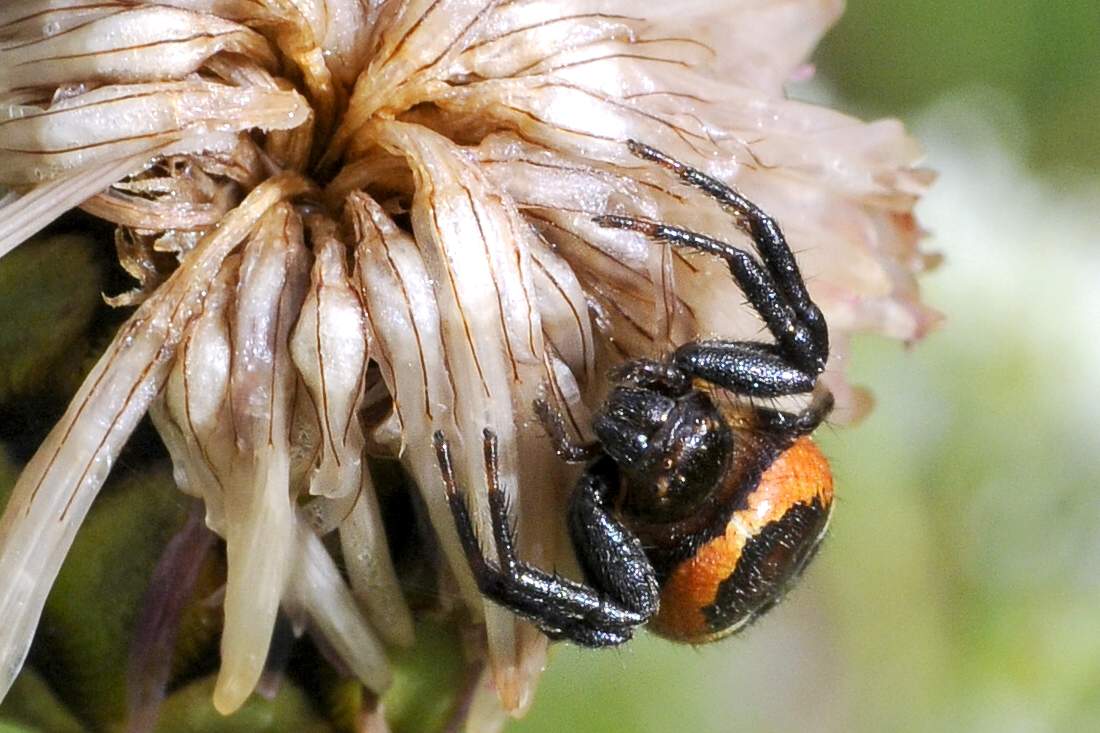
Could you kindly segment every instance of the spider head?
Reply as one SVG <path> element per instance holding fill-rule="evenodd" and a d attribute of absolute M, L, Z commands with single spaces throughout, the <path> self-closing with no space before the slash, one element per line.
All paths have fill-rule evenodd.
<path fill-rule="evenodd" d="M 730 429 L 707 394 L 694 390 L 677 397 L 670 397 L 655 390 L 637 387 L 620 387 L 613 391 L 605 409 L 595 418 L 594 425 L 603 448 L 618 464 L 626 486 L 625 509 L 633 516 L 645 522 L 671 522 L 690 514 L 711 494 L 726 472 L 733 441 Z"/>

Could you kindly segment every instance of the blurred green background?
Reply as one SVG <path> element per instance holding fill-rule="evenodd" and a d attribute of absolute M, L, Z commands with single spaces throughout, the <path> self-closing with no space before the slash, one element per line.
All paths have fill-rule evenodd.
<path fill-rule="evenodd" d="M 851 362 L 854 381 L 872 386 L 878 406 L 863 425 L 821 436 L 835 469 L 840 496 L 830 538 L 801 587 L 767 619 L 741 636 L 707 648 L 681 648 L 645 635 L 622 651 L 599 654 L 559 647 L 528 718 L 509 727 L 515 733 L 633 731 L 761 732 L 816 731 L 1094 731 L 1100 728 L 1100 331 L 1100 8 L 1096 0 L 963 2 L 944 0 L 850 0 L 847 12 L 817 54 L 818 78 L 810 87 L 791 90 L 863 117 L 900 116 L 923 143 L 940 178 L 917 212 L 932 235 L 925 248 L 945 254 L 943 267 L 923 279 L 924 300 L 947 315 L 943 328 L 910 350 L 870 338 L 858 342 Z"/>
<path fill-rule="evenodd" d="M 791 91 L 863 117 L 900 116 L 928 149 L 927 165 L 941 176 L 917 211 L 931 235 L 924 248 L 944 254 L 944 266 L 922 279 L 924 300 L 947 315 L 941 329 L 910 349 L 870 337 L 856 343 L 850 369 L 853 381 L 872 387 L 878 406 L 861 426 L 818 434 L 834 465 L 840 496 L 830 539 L 801 586 L 764 621 L 737 638 L 695 650 L 643 635 L 624 649 L 599 653 L 558 646 L 529 716 L 508 726 L 508 733 L 744 733 L 914 731 L 1035 732 L 1100 730 L 1100 430 L 1100 247 L 1100 8 L 1098 0 L 955 2 L 944 0 L 850 0 L 848 11 L 818 51 L 818 78 Z M 166 533 L 157 522 L 179 521 L 185 506 L 165 474 L 119 482 L 96 508 L 74 551 L 84 563 L 63 572 L 32 662 L 35 669 L 63 668 L 78 681 L 61 701 L 93 722 L 118 720 L 125 663 L 118 639 L 128 639 L 141 591 Z M 255 700 L 233 720 L 219 719 L 209 705 L 209 677 L 174 694 L 165 711 L 166 731 L 305 731 L 318 724 L 316 702 L 339 709 L 346 691 L 325 678 L 307 690 L 288 684 L 274 701 Z M 445 629 L 421 629 L 422 649 L 398 661 L 398 681 L 388 709 L 414 711 L 403 729 L 420 730 L 445 716 L 461 672 L 446 656 L 457 645 Z M 0 315 L 34 325 L 18 335 L 29 344 L 0 342 L 0 353 L 38 353 L 50 364 L 77 338 L 62 325 L 83 333 L 93 313 L 16 312 L 0 280 Z M 36 721 L 52 733 L 85 729 L 57 701 L 38 672 L 29 672 L 6 703 L 5 718 Z M 63 291 L 118 292 L 132 284 L 118 273 L 98 272 L 90 238 L 60 243 L 82 277 L 55 285 Z M 6 434 L 40 435 L 52 423 L 63 400 L 36 416 L 0 414 Z M 26 388 L 43 369 L 30 362 L 17 369 L 0 366 L 0 396 Z M 7 258 L 9 282 L 20 282 L 51 251 L 22 248 Z M 70 395 L 87 364 L 77 360 L 50 374 L 59 395 Z M 196 612 L 193 656 L 211 655 L 216 635 Z M 0 488 L 13 482 L 15 458 L 0 450 Z M 148 517 L 118 508 L 130 495 L 141 495 Z M 146 430 L 119 463 L 156 444 Z M 111 567 L 115 584 L 86 582 L 103 567 Z M 86 617 L 113 620 L 86 632 Z M 0 721 L 0 733 L 30 730 Z"/>

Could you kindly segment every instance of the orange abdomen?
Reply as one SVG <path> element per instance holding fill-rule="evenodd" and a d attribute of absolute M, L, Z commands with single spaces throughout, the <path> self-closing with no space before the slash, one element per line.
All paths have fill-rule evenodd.
<path fill-rule="evenodd" d="M 659 613 L 649 625 L 655 632 L 670 639 L 690 643 L 706 642 L 737 631 L 777 602 L 792 579 L 797 577 L 816 549 L 824 535 L 833 501 L 833 482 L 828 462 L 810 438 L 802 437 L 778 456 L 761 476 L 755 488 L 748 493 L 738 492 L 745 505 L 732 514 L 724 532 L 700 547 L 695 554 L 675 567 L 663 583 Z"/>

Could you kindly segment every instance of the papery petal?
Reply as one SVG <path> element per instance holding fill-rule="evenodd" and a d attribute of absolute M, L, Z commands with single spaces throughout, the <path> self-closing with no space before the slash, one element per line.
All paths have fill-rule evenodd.
<path fill-rule="evenodd" d="M 351 87 L 368 58 L 371 26 L 368 17 L 370 8 L 378 3 L 365 3 L 358 0 L 287 0 L 299 11 L 309 24 L 318 49 L 322 52 L 325 63 L 342 84 Z"/>
<path fill-rule="evenodd" d="M 358 78 L 347 111 L 326 151 L 323 163 L 332 163 L 348 143 L 374 115 L 408 109 L 426 96 L 423 87 L 433 85 L 446 71 L 449 61 L 461 51 L 480 21 L 485 18 L 495 4 L 495 0 L 412 0 L 385 4 L 378 22 L 376 42 L 370 63 Z"/>
<path fill-rule="evenodd" d="M 312 630 L 321 637 L 364 685 L 378 695 L 389 686 L 392 678 L 383 645 L 374 631 L 362 616 L 339 571 L 324 545 L 304 520 L 298 519 L 294 553 L 297 558 L 287 586 L 285 603 L 292 616 L 304 616 Z"/>
<path fill-rule="evenodd" d="M 360 422 L 368 353 L 366 315 L 358 294 L 351 286 L 345 265 L 346 249 L 335 237 L 335 227 L 325 218 L 310 224 L 315 256 L 312 283 L 290 343 L 294 363 L 310 391 L 321 431 L 321 450 L 310 480 L 310 493 L 337 500 L 326 511 L 341 517 L 340 538 L 354 593 L 383 635 L 394 644 L 406 645 L 412 642 L 412 620 L 394 571 L 374 489 L 365 461 L 366 442 Z"/>
<path fill-rule="evenodd" d="M 268 201 L 298 194 L 306 188 L 300 178 L 280 175 L 256 190 L 223 224 L 222 228 L 202 242 L 161 289 L 135 312 L 90 373 L 65 414 L 29 462 L 12 493 L 0 524 L 0 615 L 6 622 L 0 626 L 0 699 L 4 696 L 22 665 L 29 646 L 48 591 L 90 505 L 102 485 L 117 454 L 165 381 L 179 342 L 201 305 L 210 283 L 228 252 L 245 236 L 255 221 L 255 212 Z"/>
<path fill-rule="evenodd" d="M 89 167 L 70 176 L 41 184 L 23 194 L 11 192 L 0 201 L 0 257 L 2 257 L 66 212 L 126 175 L 136 173 L 146 166 L 149 153 L 144 151 L 137 154 Z"/>
<path fill-rule="evenodd" d="M 87 213 L 128 229 L 140 229 L 148 231 L 171 231 L 175 232 L 207 229 L 217 224 L 238 202 L 231 196 L 220 196 L 214 201 L 195 201 L 181 200 L 177 197 L 163 200 L 152 200 L 112 188 L 82 203 L 81 208 Z"/>
<path fill-rule="evenodd" d="M 194 152 L 216 149 L 228 151 L 236 147 L 236 136 L 223 134 L 252 128 L 278 130 L 294 128 L 308 120 L 308 105 L 296 92 L 234 87 L 194 80 L 153 84 L 108 86 L 56 102 L 48 108 L 16 107 L 0 113 L 0 149 L 0 182 L 14 186 L 33 184 L 77 169 L 169 146 L 164 152 Z"/>
<path fill-rule="evenodd" d="M 240 455 L 221 479 L 224 487 L 227 576 L 221 665 L 214 696 L 214 707 L 226 714 L 237 709 L 254 689 L 263 669 L 279 604 L 292 567 L 291 551 L 295 543 L 295 518 L 290 489 L 290 427 L 296 378 L 288 347 L 289 330 L 305 296 L 308 279 L 308 261 L 299 217 L 289 205 L 279 204 L 267 214 L 243 250 L 235 312 L 231 323 L 232 343 L 229 401 L 236 448 Z"/>
<path fill-rule="evenodd" d="M 533 425 L 531 405 L 548 379 L 540 321 L 533 292 L 528 229 L 511 203 L 496 191 L 471 159 L 447 139 L 416 126 L 389 122 L 377 131 L 383 147 L 407 156 L 417 181 L 411 219 L 438 302 L 446 364 L 454 392 L 454 427 L 434 426 L 453 438 L 456 474 L 475 502 L 475 515 L 483 536 L 491 536 L 482 430 L 491 428 L 498 441 L 500 485 L 519 508 L 521 549 L 537 565 L 554 559 L 557 532 L 533 520 L 556 503 L 554 497 L 518 492 L 518 488 L 563 471 L 540 429 Z M 490 656 L 505 708 L 522 709 L 529 703 L 533 682 L 545 659 L 545 637 L 533 635 L 527 625 L 517 629 L 514 616 L 489 604 L 485 609 Z M 465 562 L 456 572 L 469 574 Z"/>
<path fill-rule="evenodd" d="M 531 251 L 534 285 L 543 335 L 554 356 L 562 360 L 576 377 L 588 385 L 594 383 L 596 353 L 591 322 L 588 316 L 588 305 L 583 288 L 570 266 L 540 239 Z"/>
<path fill-rule="evenodd" d="M 410 646 L 414 640 L 414 630 L 412 614 L 404 598 L 403 591 L 393 566 L 374 485 L 369 470 L 362 474 L 362 484 L 357 494 L 335 502 L 342 518 L 339 528 L 341 549 L 354 596 L 380 634 L 387 642 L 396 646 Z"/>
<path fill-rule="evenodd" d="M 176 485 L 182 491 L 203 500 L 206 511 L 206 525 L 223 537 L 226 533 L 225 488 L 220 476 L 227 474 L 237 456 L 229 406 L 230 375 L 232 362 L 232 337 L 229 327 L 232 306 L 239 277 L 240 256 L 230 255 L 210 287 L 208 297 L 185 339 L 162 392 L 150 408 L 150 415 L 172 458 Z"/>
<path fill-rule="evenodd" d="M 453 425 L 454 391 L 442 338 L 439 310 L 432 283 L 415 241 L 398 227 L 371 198 L 360 192 L 348 196 L 345 214 L 354 233 L 357 284 L 363 294 L 376 359 L 391 393 L 401 441 L 400 454 L 422 495 L 432 524 L 438 534 L 448 564 L 454 571 L 468 605 L 478 608 L 479 594 L 468 571 L 442 489 L 431 441 L 433 429 Z"/>
<path fill-rule="evenodd" d="M 91 21 L 74 23 L 67 15 L 75 14 L 83 21 L 88 6 L 74 2 L 70 8 L 59 8 L 47 14 L 48 20 L 33 29 L 36 33 L 14 33 L 11 26 L 0 25 L 0 38 L 11 36 L 12 43 L 0 47 L 0 95 L 13 90 L 92 82 L 129 83 L 180 79 L 197 70 L 208 57 L 224 51 L 246 55 L 268 67 L 276 66 L 276 60 L 263 36 L 245 27 L 213 16 L 160 7 L 138 7 L 128 11 L 112 13 Z"/>
<path fill-rule="evenodd" d="M 671 0 L 646 7 L 647 26 L 651 28 L 648 34 L 690 38 L 714 50 L 705 65 L 706 71 L 715 77 L 777 96 L 783 95 L 783 87 L 797 67 L 804 62 L 825 32 L 839 18 L 844 6 L 843 0 L 728 0 L 719 4 L 708 0 Z M 609 0 L 607 7 L 629 15 L 638 7 L 629 0 Z"/>
<path fill-rule="evenodd" d="M 478 149 L 489 175 L 516 200 L 517 205 L 571 267 L 591 301 L 599 307 L 597 323 L 623 357 L 657 354 L 669 344 L 688 339 L 694 331 L 693 321 L 680 322 L 675 332 L 663 323 L 667 310 L 694 318 L 683 292 L 657 285 L 664 250 L 640 237 L 600 227 L 592 219 L 611 210 L 642 217 L 675 220 L 675 212 L 683 208 L 683 198 L 670 192 L 648 169 L 620 169 L 585 160 L 503 135 L 487 138 Z M 669 255 L 683 266 L 689 262 L 681 251 Z"/>
<path fill-rule="evenodd" d="M 310 391 L 322 431 L 322 452 L 310 482 L 310 493 L 331 498 L 350 496 L 358 490 L 363 469 L 365 441 L 358 420 L 358 412 L 363 392 L 368 356 L 366 316 L 358 296 L 348 281 L 343 244 L 335 238 L 334 225 L 330 230 L 323 221 L 311 231 L 315 258 L 310 288 L 293 331 L 290 344 L 294 364 Z"/>

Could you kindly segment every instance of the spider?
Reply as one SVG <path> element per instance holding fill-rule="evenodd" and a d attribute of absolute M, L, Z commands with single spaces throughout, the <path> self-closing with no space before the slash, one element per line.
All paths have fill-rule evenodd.
<path fill-rule="evenodd" d="M 597 216 L 598 225 L 639 232 L 656 241 L 720 257 L 775 341 L 702 340 L 684 343 L 664 359 L 633 359 L 612 372 L 612 389 L 592 420 L 598 443 L 580 444 L 567 434 L 562 416 L 542 400 L 534 407 L 561 459 L 589 464 L 570 497 L 567 518 L 572 544 L 586 580 L 578 582 L 524 563 L 517 556 L 504 493 L 499 483 L 496 435 L 489 429 L 483 433 L 495 559 L 486 556 L 471 521 L 463 491 L 457 484 L 447 441 L 440 431 L 433 436 L 437 457 L 458 534 L 481 594 L 532 622 L 547 636 L 594 648 L 623 644 L 643 623 L 664 637 L 688 643 L 706 642 L 734 633 L 774 606 L 812 558 L 826 531 L 834 498 L 829 464 L 809 437 L 834 406 L 831 393 L 817 384 L 829 354 L 826 320 L 808 294 L 793 255 L 777 223 L 753 203 L 723 183 L 640 142 L 628 142 L 632 154 L 666 168 L 719 203 L 754 241 L 759 261 L 740 248 L 688 230 L 656 222 L 612 215 Z M 797 413 L 763 406 L 753 399 L 812 394 L 807 406 Z M 714 400 L 716 388 L 746 400 Z"/>

